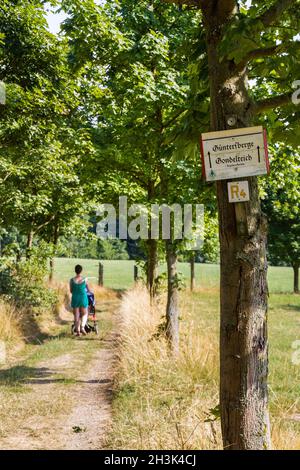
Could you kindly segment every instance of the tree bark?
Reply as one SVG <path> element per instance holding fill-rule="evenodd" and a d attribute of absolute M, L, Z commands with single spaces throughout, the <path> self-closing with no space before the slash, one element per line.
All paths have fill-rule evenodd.
<path fill-rule="evenodd" d="M 257 181 L 257 177 L 248 178 L 250 193 L 250 202 L 243 204 L 247 231 L 243 234 L 239 231 L 236 221 L 234 204 L 228 203 L 227 181 L 218 181 L 216 185 L 218 203 L 221 271 L 220 300 L 221 315 L 220 328 L 220 399 L 222 432 L 224 449 L 236 450 L 247 449 L 263 450 L 270 448 L 270 429 L 269 424 L 267 382 L 268 369 L 267 312 L 267 299 L 268 293 L 266 275 L 267 271 L 266 252 L 266 239 L 267 229 L 265 219 L 261 212 Z M 228 117 L 235 116 L 237 128 L 248 126 L 250 101 L 246 87 L 246 70 L 237 71 L 232 61 L 222 61 L 218 56 L 218 48 L 224 24 L 235 11 L 233 7 L 230 14 L 220 20 L 212 11 L 203 9 L 207 38 L 207 47 L 209 66 L 211 113 L 211 131 L 228 129 Z"/>
<path fill-rule="evenodd" d="M 190 262 L 190 271 L 191 269 L 190 278 L 190 290 L 193 291 L 195 287 L 195 258 L 194 253 L 191 257 Z"/>
<path fill-rule="evenodd" d="M 150 296 L 150 301 L 151 305 L 156 294 L 155 281 L 157 273 L 158 255 L 158 241 L 152 238 L 151 229 L 149 227 L 149 237 L 147 243 L 148 250 L 147 257 L 147 286 Z M 155 181 L 151 179 L 148 182 L 147 192 L 148 194 L 148 203 L 151 204 L 155 195 Z M 157 115 L 157 119 L 160 126 L 162 122 L 162 116 L 160 110 L 159 110 Z"/>
<path fill-rule="evenodd" d="M 134 282 L 137 283 L 138 281 L 138 266 L 134 265 Z"/>
<path fill-rule="evenodd" d="M 294 292 L 295 294 L 299 294 L 299 264 L 295 264 L 294 266 L 293 264 L 294 278 Z"/>
<path fill-rule="evenodd" d="M 157 240 L 153 239 L 149 239 L 147 242 L 148 248 L 147 271 L 147 285 L 149 292 L 151 301 L 152 300 L 153 300 L 156 294 L 155 283 L 157 267 L 157 244 L 158 246 Z"/>
<path fill-rule="evenodd" d="M 30 259 L 32 246 L 33 244 L 34 233 L 32 229 L 30 229 L 27 236 L 26 251 L 26 258 L 27 260 Z"/>
<path fill-rule="evenodd" d="M 54 255 L 56 254 L 57 244 L 58 246 L 59 234 L 59 228 L 57 222 L 54 227 L 53 241 L 54 249 Z M 53 256 L 50 260 L 50 266 L 49 281 L 50 283 L 53 282 L 54 277 L 55 261 L 54 257 Z"/>
<path fill-rule="evenodd" d="M 99 261 L 98 276 L 98 285 L 101 287 L 103 287 L 104 283 L 104 265 L 100 262 Z"/>
<path fill-rule="evenodd" d="M 178 296 L 177 273 L 177 258 L 176 249 L 174 243 L 170 240 L 166 240 L 166 256 L 167 262 L 168 284 L 168 294 L 167 298 L 166 319 L 166 335 L 172 352 L 176 355 L 179 350 L 179 313 Z"/>

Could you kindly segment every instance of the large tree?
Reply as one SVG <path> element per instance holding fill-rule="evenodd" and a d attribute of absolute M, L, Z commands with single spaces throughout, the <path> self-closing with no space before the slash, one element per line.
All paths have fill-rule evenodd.
<path fill-rule="evenodd" d="M 246 8 L 245 2 L 233 0 L 165 0 L 189 8 L 199 10 L 201 14 L 200 24 L 205 34 L 199 36 L 199 41 L 206 44 L 206 59 L 210 89 L 210 131 L 229 129 L 229 118 L 234 117 L 237 128 L 264 121 L 266 113 L 270 112 L 277 135 L 284 133 L 286 137 L 299 135 L 299 114 L 292 102 L 292 83 L 299 75 L 299 63 L 296 59 L 299 46 L 296 36 L 299 30 L 299 0 L 283 0 L 253 1 L 251 8 Z M 266 449 L 270 447 L 270 436 L 267 383 L 268 367 L 266 250 L 267 224 L 260 205 L 257 177 L 247 178 L 250 189 L 250 200 L 245 206 L 247 225 L 247 234 L 241 234 L 237 229 L 234 205 L 228 202 L 227 181 L 216 182 L 219 211 L 219 226 L 221 269 L 221 322 L 220 345 L 221 374 L 220 379 L 220 398 L 223 441 L 225 449 Z M 253 89 L 248 88 L 248 78 L 252 79 Z"/>
<path fill-rule="evenodd" d="M 95 127 L 95 143 L 98 149 L 97 164 L 94 168 L 95 176 L 101 170 L 110 181 L 113 174 L 122 175 L 123 180 L 140 187 L 138 203 L 150 204 L 196 203 L 203 190 L 200 180 L 200 169 L 193 171 L 198 162 L 198 154 L 194 148 L 199 134 L 194 125 L 188 127 L 189 136 L 193 135 L 192 150 L 182 138 L 187 118 L 198 105 L 198 100 L 193 97 L 193 103 L 189 102 L 189 81 L 188 68 L 190 60 L 183 50 L 192 48 L 198 27 L 197 20 L 191 11 L 183 12 L 176 7 L 157 2 L 123 0 L 118 2 L 107 1 L 102 8 L 88 1 L 82 2 L 75 7 L 68 2 L 63 3 L 70 16 L 64 27 L 70 39 L 76 64 L 89 70 L 94 81 L 90 93 L 92 99 L 88 104 L 89 111 L 97 120 Z M 171 239 L 166 244 L 166 254 L 168 269 L 168 298 L 166 314 L 166 332 L 173 350 L 178 350 L 178 333 L 179 319 L 176 276 L 177 244 Z M 155 280 L 158 257 L 158 239 L 153 239 L 149 228 L 149 238 L 144 245 L 147 257 L 147 283 L 151 298 L 155 292 Z M 110 26 L 106 29 L 115 31 L 115 38 L 108 38 L 108 33 L 103 32 L 103 22 Z M 103 68 L 106 72 L 101 91 L 95 77 L 100 78 Z M 117 188 L 121 196 L 125 182 Z M 103 52 L 103 40 L 107 45 Z"/>
<path fill-rule="evenodd" d="M 1 135 L 0 154 L 0 193 L 1 197 L 0 216 L 1 224 L 8 228 L 17 227 L 27 238 L 28 256 L 36 234 L 57 245 L 59 235 L 66 233 L 88 208 L 84 192 L 84 181 L 81 177 L 82 171 L 92 152 L 86 121 L 81 121 L 80 102 L 80 77 L 70 73 L 67 42 L 49 33 L 42 1 L 34 1 L 14 2 L 6 0 L 0 7 L 0 31 L 2 40 L 0 44 L 0 77 L 6 84 L 6 103 L 0 108 L 0 131 Z"/>

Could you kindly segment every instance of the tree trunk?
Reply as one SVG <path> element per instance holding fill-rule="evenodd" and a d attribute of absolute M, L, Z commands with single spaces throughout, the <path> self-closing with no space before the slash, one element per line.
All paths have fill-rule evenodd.
<path fill-rule="evenodd" d="M 103 287 L 104 283 L 104 265 L 100 262 L 99 261 L 98 276 L 98 285 L 101 287 Z"/>
<path fill-rule="evenodd" d="M 59 234 L 59 229 L 58 224 L 55 224 L 54 229 L 53 239 L 54 251 L 54 255 L 56 254 L 57 244 L 58 246 Z M 50 259 L 50 266 L 49 281 L 50 283 L 53 282 L 54 277 L 55 261 L 54 257 Z"/>
<path fill-rule="evenodd" d="M 138 266 L 134 265 L 134 282 L 137 283 L 138 281 Z"/>
<path fill-rule="evenodd" d="M 54 278 L 55 261 L 54 257 L 53 259 L 52 257 L 50 260 L 50 269 L 49 278 L 49 282 L 52 283 Z"/>
<path fill-rule="evenodd" d="M 178 296 L 177 273 L 177 256 L 175 246 L 170 239 L 166 243 L 166 255 L 167 261 L 168 283 L 168 294 L 167 298 L 166 319 L 166 335 L 171 349 L 174 354 L 177 354 L 179 350 L 179 313 Z"/>
<path fill-rule="evenodd" d="M 147 274 L 146 272 L 147 280 L 147 286 L 150 296 L 150 302 L 151 304 L 156 294 L 156 289 L 155 283 L 158 260 L 158 241 L 152 238 L 151 229 L 149 226 L 149 237 L 147 243 L 148 250 L 147 265 Z M 151 204 L 155 195 L 155 182 L 151 178 L 148 182 L 147 192 L 148 194 L 148 203 Z M 161 112 L 158 112 L 157 117 L 158 120 L 161 124 L 162 118 Z"/>
<path fill-rule="evenodd" d="M 193 254 L 190 260 L 190 271 L 191 269 L 190 278 L 190 290 L 193 291 L 195 287 L 195 258 L 194 254 Z"/>
<path fill-rule="evenodd" d="M 33 230 L 30 230 L 28 233 L 27 237 L 26 250 L 26 257 L 27 261 L 29 259 L 31 255 L 31 251 L 33 243 L 34 234 Z"/>
<path fill-rule="evenodd" d="M 257 181 L 256 177 L 249 178 L 250 202 L 244 203 L 241 209 L 244 211 L 247 230 L 242 234 L 237 224 L 234 204 L 228 203 L 227 181 L 217 181 L 221 270 L 220 303 L 221 312 L 220 331 L 220 399 L 222 432 L 224 448 L 233 450 L 248 449 L 264 450 L 270 447 L 270 432 L 268 410 L 267 377 L 268 373 L 268 350 L 266 317 L 268 291 L 267 286 L 266 237 L 267 229 L 265 219 L 261 212 Z M 235 116 L 237 128 L 249 126 L 248 111 L 250 103 L 246 87 L 246 70 L 235 72 L 234 63 L 228 60 L 222 63 L 218 55 L 218 47 L 221 37 L 222 26 L 235 11 L 232 5 L 231 13 L 227 12 L 227 17 L 221 19 L 208 7 L 204 10 L 208 52 L 211 105 L 211 131 L 228 129 L 228 117 Z"/>
<path fill-rule="evenodd" d="M 20 248 L 17 249 L 16 258 L 16 264 L 20 263 L 22 259 L 22 252 Z"/>
<path fill-rule="evenodd" d="M 293 265 L 294 277 L 294 292 L 295 294 L 299 294 L 299 265 L 297 264 L 295 265 Z"/>
<path fill-rule="evenodd" d="M 154 239 L 150 239 L 147 241 L 148 249 L 147 272 L 147 286 L 150 294 L 150 298 L 152 301 L 154 297 L 156 293 L 155 284 L 157 265 L 157 248 L 158 242 Z"/>

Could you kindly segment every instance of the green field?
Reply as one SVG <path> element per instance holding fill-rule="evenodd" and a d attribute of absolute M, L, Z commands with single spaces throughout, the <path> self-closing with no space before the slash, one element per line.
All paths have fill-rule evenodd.
<path fill-rule="evenodd" d="M 120 289 L 127 289 L 133 285 L 134 261 L 104 260 L 102 262 L 104 266 L 104 285 L 109 288 Z M 84 269 L 84 275 L 88 277 L 92 283 L 97 283 L 99 260 L 78 259 L 58 258 L 55 264 L 55 278 L 60 281 L 68 281 L 72 276 L 74 272 L 74 266 L 78 263 L 83 265 Z M 289 293 L 293 291 L 293 272 L 292 268 L 280 267 L 274 267 L 270 266 L 268 274 L 269 287 L 270 293 Z M 218 287 L 219 283 L 219 266 L 212 264 L 199 264 L 195 264 L 196 282 L 196 287 L 207 288 Z M 189 279 L 189 263 L 179 263 L 179 270 L 184 276 L 188 285 Z M 166 268 L 161 265 L 161 272 Z"/>

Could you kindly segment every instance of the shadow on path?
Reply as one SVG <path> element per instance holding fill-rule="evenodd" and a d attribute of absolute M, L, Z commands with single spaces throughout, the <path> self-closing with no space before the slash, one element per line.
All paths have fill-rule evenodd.
<path fill-rule="evenodd" d="M 111 379 L 102 378 L 101 380 L 96 379 L 86 380 L 81 380 L 66 378 L 55 378 L 55 374 L 60 374 L 64 371 L 56 371 L 46 367 L 39 367 L 35 368 L 22 365 L 17 366 L 4 370 L 0 370 L 0 385 L 5 385 L 9 386 L 27 384 L 41 384 L 39 385 L 54 383 L 65 383 L 78 384 L 82 383 L 89 384 L 106 384 L 111 383 Z"/>

